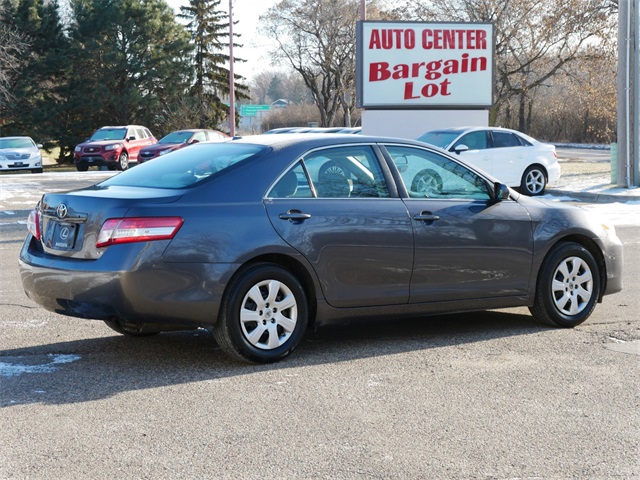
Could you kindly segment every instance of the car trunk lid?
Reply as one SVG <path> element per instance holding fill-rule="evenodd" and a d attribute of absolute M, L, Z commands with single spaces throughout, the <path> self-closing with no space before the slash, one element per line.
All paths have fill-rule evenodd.
<path fill-rule="evenodd" d="M 183 192 L 175 190 L 112 186 L 106 187 L 94 186 L 86 189 L 63 193 L 44 194 L 37 209 L 40 232 L 40 241 L 45 252 L 51 255 L 82 259 L 98 259 L 105 249 L 96 247 L 101 228 L 108 219 L 125 218 L 130 208 L 144 205 L 165 204 L 174 202 L 182 196 Z"/>

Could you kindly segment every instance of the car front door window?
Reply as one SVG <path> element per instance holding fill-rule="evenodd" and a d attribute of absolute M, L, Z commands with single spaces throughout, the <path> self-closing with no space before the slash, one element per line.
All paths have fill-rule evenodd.
<path fill-rule="evenodd" d="M 489 187 L 487 181 L 468 168 L 442 155 L 426 150 L 411 148 L 390 146 L 388 149 L 397 166 L 399 160 L 403 165 L 399 169 L 400 175 L 411 198 L 471 199 L 476 200 L 486 200 L 490 199 Z"/>

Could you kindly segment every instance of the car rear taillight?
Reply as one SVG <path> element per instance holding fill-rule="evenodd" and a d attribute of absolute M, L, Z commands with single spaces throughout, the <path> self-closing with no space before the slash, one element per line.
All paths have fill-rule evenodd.
<path fill-rule="evenodd" d="M 37 208 L 30 212 L 28 217 L 27 224 L 28 231 L 37 239 L 35 240 L 40 240 L 41 236 L 40 223 L 40 216 Z"/>
<path fill-rule="evenodd" d="M 104 247 L 115 244 L 172 239 L 181 227 L 184 221 L 181 217 L 137 217 L 135 218 L 124 218 L 108 219 L 103 225 L 101 229 L 96 243 L 96 247 Z"/>

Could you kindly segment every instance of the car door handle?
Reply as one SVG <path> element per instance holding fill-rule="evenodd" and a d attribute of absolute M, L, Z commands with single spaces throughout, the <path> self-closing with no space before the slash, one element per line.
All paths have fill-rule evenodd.
<path fill-rule="evenodd" d="M 298 223 L 311 218 L 311 214 L 304 213 L 297 210 L 290 210 L 286 213 L 279 214 L 279 218 L 283 220 L 287 220 L 293 223 Z"/>
<path fill-rule="evenodd" d="M 440 216 L 432 214 L 431 212 L 422 212 L 422 213 L 415 215 L 414 218 L 415 220 L 427 222 L 432 222 L 440 219 Z"/>

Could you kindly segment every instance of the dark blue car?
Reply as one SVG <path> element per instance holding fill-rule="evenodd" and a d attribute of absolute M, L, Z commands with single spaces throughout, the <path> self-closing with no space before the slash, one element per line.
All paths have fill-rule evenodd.
<path fill-rule="evenodd" d="M 250 363 L 281 360 L 297 346 L 308 327 L 344 319 L 419 315 L 521 306 L 528 306 L 540 322 L 570 328 L 586 320 L 602 297 L 621 290 L 622 246 L 613 229 L 577 207 L 549 205 L 519 194 L 440 149 L 415 141 L 354 135 L 284 134 L 247 137 L 223 143 L 200 143 L 119 174 L 94 186 L 66 193 L 45 194 L 29 218 L 29 233 L 19 257 L 22 280 L 27 295 L 49 310 L 70 316 L 102 320 L 119 333 L 141 336 L 168 330 L 210 328 L 222 350 Z"/>

